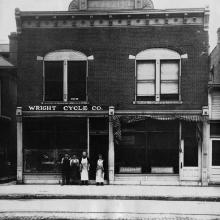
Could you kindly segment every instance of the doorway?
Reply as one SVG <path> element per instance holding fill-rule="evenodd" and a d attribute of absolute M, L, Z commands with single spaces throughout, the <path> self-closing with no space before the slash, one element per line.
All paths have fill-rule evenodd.
<path fill-rule="evenodd" d="M 201 143 L 202 145 L 201 139 L 198 134 L 197 128 L 197 124 L 193 122 L 183 122 L 181 123 L 182 131 L 182 136 L 180 146 L 180 165 L 179 163 L 180 169 L 180 180 L 183 181 L 199 181 L 201 178 L 200 165 L 201 167 Z"/>
<path fill-rule="evenodd" d="M 179 172 L 179 145 L 178 141 L 179 141 L 177 132 L 152 132 L 148 134 L 147 161 L 146 159 L 147 165 L 147 173 L 156 174 L 178 174 Z"/>
<path fill-rule="evenodd" d="M 93 180 L 95 179 L 96 171 L 96 164 L 98 159 L 98 155 L 101 154 L 102 154 L 104 162 L 105 178 L 106 180 L 108 177 L 108 135 L 103 134 L 99 135 L 93 135 L 90 135 L 90 163 L 91 167 L 90 172 L 90 179 Z"/>

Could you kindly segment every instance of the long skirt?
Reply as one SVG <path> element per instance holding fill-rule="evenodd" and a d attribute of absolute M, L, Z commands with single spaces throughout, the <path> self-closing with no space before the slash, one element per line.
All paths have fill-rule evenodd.
<path fill-rule="evenodd" d="M 99 183 L 103 183 L 104 181 L 104 173 L 102 169 L 98 169 L 96 172 L 96 182 Z"/>

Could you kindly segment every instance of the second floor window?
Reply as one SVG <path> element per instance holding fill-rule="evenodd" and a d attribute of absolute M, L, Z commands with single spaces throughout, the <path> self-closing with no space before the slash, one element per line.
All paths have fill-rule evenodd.
<path fill-rule="evenodd" d="M 150 49 L 140 53 L 136 57 L 136 67 L 137 65 L 136 74 L 136 101 L 179 101 L 180 93 L 179 83 L 180 69 L 180 55 L 173 51 L 165 49 Z"/>
<path fill-rule="evenodd" d="M 45 56 L 44 61 L 44 101 L 65 101 L 63 102 L 70 101 L 86 101 L 86 96 L 87 62 L 87 57 L 79 52 L 65 51 L 60 51 L 56 52 L 52 52 Z"/>

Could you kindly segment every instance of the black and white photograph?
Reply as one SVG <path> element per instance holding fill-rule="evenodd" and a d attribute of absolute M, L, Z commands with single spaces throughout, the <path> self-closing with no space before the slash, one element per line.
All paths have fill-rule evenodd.
<path fill-rule="evenodd" d="M 220 220 L 220 0 L 0 0 L 0 220 Z"/>

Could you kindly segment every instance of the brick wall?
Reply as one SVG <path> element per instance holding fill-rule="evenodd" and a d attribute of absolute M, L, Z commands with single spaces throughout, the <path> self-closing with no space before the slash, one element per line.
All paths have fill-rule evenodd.
<path fill-rule="evenodd" d="M 207 105 L 207 86 L 209 69 L 207 52 L 208 44 L 208 33 L 204 31 L 203 26 L 174 26 L 154 27 L 150 26 L 141 28 L 133 27 L 124 28 L 109 27 L 105 28 L 65 29 L 24 29 L 18 39 L 18 106 L 33 104 L 41 104 L 43 93 L 43 66 L 41 61 L 36 60 L 36 56 L 43 56 L 47 53 L 55 50 L 64 49 L 72 49 L 80 51 L 88 55 L 94 55 L 94 61 L 89 61 L 88 95 L 90 104 L 113 105 L 121 109 L 201 109 L 202 106 Z M 181 93 L 183 102 L 183 105 L 133 105 L 135 90 L 135 61 L 127 59 L 129 54 L 134 55 L 143 50 L 154 47 L 169 48 L 177 51 L 181 54 L 188 53 L 188 59 L 182 61 Z"/>

